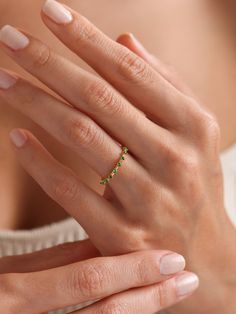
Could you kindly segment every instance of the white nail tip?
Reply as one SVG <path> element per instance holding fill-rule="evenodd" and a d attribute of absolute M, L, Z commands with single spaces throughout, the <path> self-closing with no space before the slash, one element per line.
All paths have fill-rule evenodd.
<path fill-rule="evenodd" d="M 14 50 L 19 50 L 25 48 L 29 43 L 29 39 L 23 34 L 15 28 L 9 25 L 5 25 L 0 31 L 0 41 L 4 44 L 10 48 Z"/>
<path fill-rule="evenodd" d="M 51 19 L 55 22 L 59 24 L 66 24 L 71 22 L 73 18 L 71 13 L 61 4 L 58 2 L 54 0 L 46 0 L 46 1 L 42 9 L 45 14 Z"/>

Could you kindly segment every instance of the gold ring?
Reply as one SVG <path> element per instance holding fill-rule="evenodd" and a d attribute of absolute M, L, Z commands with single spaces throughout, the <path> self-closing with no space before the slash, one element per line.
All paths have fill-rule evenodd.
<path fill-rule="evenodd" d="M 128 148 L 123 146 L 122 147 L 122 155 L 121 155 L 119 160 L 112 171 L 108 176 L 100 181 L 100 184 L 104 185 L 108 183 L 113 177 L 113 176 L 117 174 L 119 169 L 122 165 L 122 163 L 125 159 L 125 154 L 127 154 L 128 150 Z"/>

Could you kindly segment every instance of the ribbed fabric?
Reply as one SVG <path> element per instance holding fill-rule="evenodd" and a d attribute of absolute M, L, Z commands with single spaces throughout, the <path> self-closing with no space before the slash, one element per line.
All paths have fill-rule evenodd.
<path fill-rule="evenodd" d="M 232 146 L 221 153 L 221 161 L 223 173 L 224 183 L 224 201 L 227 212 L 232 222 L 235 226 L 236 228 L 236 143 L 232 145 Z"/>
<path fill-rule="evenodd" d="M 71 218 L 64 219 L 65 220 L 46 226 L 38 228 L 31 230 L 21 230 L 17 231 L 7 230 L 0 230 L 0 257 L 4 256 L 24 254 L 50 247 L 66 242 L 71 242 L 75 241 L 82 240 L 88 237 L 86 233 L 83 228 L 79 225 L 75 219 Z"/>
<path fill-rule="evenodd" d="M 0 257 L 7 256 L 17 255 L 29 253 L 46 248 L 52 247 L 59 244 L 67 242 L 72 242 L 86 239 L 88 236 L 82 227 L 78 224 L 76 220 L 72 218 L 68 218 L 60 222 L 54 223 L 50 225 L 38 228 L 31 230 L 20 231 L 4 230 L 0 231 Z M 81 305 L 69 307 L 65 309 L 61 309 L 54 311 L 50 311 L 49 314 L 60 314 L 71 313 L 71 312 L 84 307 L 87 305 L 91 304 L 91 302 L 80 304 Z"/>
<path fill-rule="evenodd" d="M 61 243 L 77 241 L 86 239 L 88 236 L 82 227 L 72 218 L 68 218 L 63 221 L 52 224 L 44 227 L 23 231 L 14 231 L 6 230 L 0 231 L 0 257 L 4 256 L 24 254 L 51 247 Z M 225 206 L 229 216 L 236 227 L 236 142 L 235 144 L 223 152 L 222 152 L 220 157 L 224 176 L 225 202 Z M 75 310 L 84 307 L 89 303 L 77 306 L 50 312 L 50 314 L 62 314 L 69 313 Z"/>

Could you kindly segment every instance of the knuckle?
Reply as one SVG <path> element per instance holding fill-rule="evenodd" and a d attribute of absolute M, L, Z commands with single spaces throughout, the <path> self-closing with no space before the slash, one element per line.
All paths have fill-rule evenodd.
<path fill-rule="evenodd" d="M 165 148 L 165 154 L 164 154 L 166 162 L 169 164 L 173 167 L 178 170 L 182 173 L 195 174 L 199 169 L 200 164 L 199 163 L 199 159 L 197 153 L 191 148 L 187 149 L 182 147 L 182 146 L 178 149 L 177 147 L 173 148 L 169 146 Z"/>
<path fill-rule="evenodd" d="M 44 44 L 41 44 L 36 47 L 38 48 L 33 51 L 33 61 L 32 66 L 38 68 L 43 67 L 47 65 L 51 59 L 51 50 L 48 46 Z"/>
<path fill-rule="evenodd" d="M 72 31 L 72 36 L 75 40 L 76 44 L 80 46 L 80 47 L 85 46 L 90 42 L 94 43 L 97 42 L 98 37 L 98 33 L 94 26 L 86 19 L 85 18 L 81 16 L 79 20 L 74 22 L 74 23 Z"/>
<path fill-rule="evenodd" d="M 62 177 L 58 177 L 54 178 L 51 187 L 51 194 L 53 198 L 61 203 L 73 201 L 78 198 L 78 181 L 72 176 L 69 177 L 65 176 L 60 176 Z"/>
<path fill-rule="evenodd" d="M 105 276 L 102 270 L 102 267 L 98 265 L 94 266 L 95 265 L 84 265 L 79 269 L 75 269 L 72 273 L 69 286 L 70 286 L 70 290 L 75 298 L 82 294 L 82 296 L 89 299 L 90 297 L 95 298 L 100 295 L 103 288 L 107 281 Z"/>
<path fill-rule="evenodd" d="M 200 127 L 200 131 L 202 134 L 204 139 L 215 143 L 219 142 L 221 134 L 220 127 L 218 121 L 216 117 L 213 113 L 210 113 L 206 111 L 202 113 L 199 118 Z"/>
<path fill-rule="evenodd" d="M 63 134 L 65 135 L 66 139 L 70 143 L 75 147 L 80 146 L 88 147 L 89 146 L 96 145 L 100 142 L 99 133 L 96 129 L 93 123 L 90 119 L 83 117 L 79 117 L 81 118 L 71 118 L 65 122 L 64 130 Z"/>
<path fill-rule="evenodd" d="M 112 301 L 108 301 L 102 304 L 99 309 L 98 308 L 97 314 L 128 314 L 129 312 L 129 308 L 120 302 L 116 300 L 117 301 L 113 300 Z"/>
<path fill-rule="evenodd" d="M 118 60 L 118 68 L 123 77 L 127 80 L 137 84 L 145 82 L 150 80 L 152 76 L 150 68 L 148 64 L 139 57 L 134 54 L 134 53 L 127 51 L 128 52 L 122 54 L 120 58 Z"/>
<path fill-rule="evenodd" d="M 112 90 L 108 85 L 101 81 L 98 81 L 91 83 L 86 91 L 87 99 L 89 103 L 95 104 L 95 110 L 97 110 L 101 111 L 106 114 L 113 115 L 111 116 L 116 115 L 120 113 L 122 109 L 121 103 L 115 95 L 115 94 Z"/>

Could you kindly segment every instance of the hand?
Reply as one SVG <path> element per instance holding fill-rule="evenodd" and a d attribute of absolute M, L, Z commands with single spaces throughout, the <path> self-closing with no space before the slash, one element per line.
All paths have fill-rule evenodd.
<path fill-rule="evenodd" d="M 3 50 L 23 67 L 47 85 L 65 100 L 58 99 L 14 74 L 1 71 L 2 90 L 1 95 L 2 99 L 31 118 L 59 140 L 80 155 L 101 177 L 105 177 L 111 170 L 112 165 L 116 163 L 121 150 L 120 143 L 128 146 L 129 152 L 117 176 L 112 179 L 106 187 L 103 197 L 81 182 L 76 174 L 56 161 L 30 132 L 23 130 L 13 131 L 18 156 L 23 166 L 37 181 L 47 193 L 70 213 L 84 228 L 97 248 L 104 255 L 125 253 L 150 248 L 167 248 L 178 252 L 186 256 L 190 268 L 201 276 L 201 287 L 195 295 L 179 307 L 182 313 L 199 313 L 198 308 L 200 302 L 207 314 L 225 311 L 226 294 L 229 311 L 234 307 L 232 295 L 236 285 L 236 278 L 231 276 L 236 258 L 234 251 L 235 233 L 226 215 L 223 203 L 222 176 L 219 158 L 219 147 L 220 131 L 215 117 L 196 101 L 182 83 L 172 77 L 165 68 L 158 63 L 155 68 L 129 49 L 111 40 L 81 15 L 66 7 L 59 6 L 60 11 L 55 13 L 50 5 L 55 9 L 59 5 L 50 0 L 42 13 L 42 17 L 45 23 L 57 37 L 95 69 L 103 78 L 98 77 L 81 69 L 62 57 L 57 55 L 46 45 L 28 34 L 17 31 L 10 27 L 4 27 L 0 35 Z M 218 248 L 224 248 L 224 254 Z M 212 286 L 217 287 L 213 292 Z"/>
<path fill-rule="evenodd" d="M 88 306 L 73 313 L 83 314 L 102 313 L 116 313 L 152 314 L 173 304 L 189 296 L 196 287 L 195 281 L 197 277 L 191 273 L 183 271 L 185 264 L 183 257 L 168 251 L 142 251 L 114 257 L 101 257 L 99 253 L 89 240 L 78 242 L 68 243 L 51 248 L 24 255 L 0 258 L 0 288 L 1 312 L 7 314 L 36 314 L 80 304 L 85 302 Z"/>

